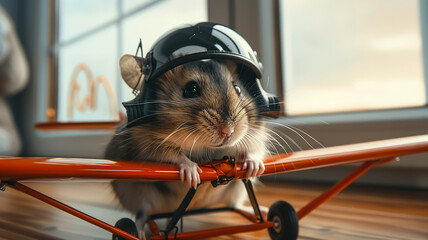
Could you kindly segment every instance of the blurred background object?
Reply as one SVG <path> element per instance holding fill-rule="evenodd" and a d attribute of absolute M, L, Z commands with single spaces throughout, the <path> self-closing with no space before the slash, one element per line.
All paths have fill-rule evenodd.
<path fill-rule="evenodd" d="M 21 140 L 12 114 L 4 98 L 5 96 L 17 93 L 24 88 L 28 81 L 29 73 L 29 69 L 26 57 L 16 33 L 14 25 L 7 13 L 0 5 L 0 155 L 18 155 L 21 149 Z"/>

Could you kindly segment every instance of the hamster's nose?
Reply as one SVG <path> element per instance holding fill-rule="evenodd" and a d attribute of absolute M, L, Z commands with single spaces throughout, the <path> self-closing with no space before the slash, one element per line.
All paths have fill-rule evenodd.
<path fill-rule="evenodd" d="M 219 134 L 219 135 L 223 137 L 227 137 L 231 136 L 231 135 L 234 131 L 233 127 L 232 127 L 228 124 L 220 124 L 218 128 Z"/>

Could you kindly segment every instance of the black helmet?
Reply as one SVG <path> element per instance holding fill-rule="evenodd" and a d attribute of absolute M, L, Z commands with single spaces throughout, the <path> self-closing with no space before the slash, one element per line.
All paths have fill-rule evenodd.
<path fill-rule="evenodd" d="M 242 36 L 225 26 L 208 22 L 204 22 L 191 26 L 191 25 L 168 32 L 158 40 L 147 54 L 142 63 L 142 74 L 144 74 L 144 79 L 139 94 L 131 101 L 123 103 L 127 111 L 128 119 L 128 127 L 149 121 L 154 115 L 156 108 L 156 104 L 143 104 L 156 100 L 156 78 L 177 66 L 193 61 L 208 59 L 227 59 L 237 63 L 238 67 L 247 71 L 240 71 L 240 78 L 245 88 L 254 98 L 260 114 L 272 117 L 279 117 L 280 111 L 279 101 L 277 97 L 264 91 L 259 80 L 262 76 L 262 65 L 259 61 L 256 53 L 249 45 Z M 171 58 L 172 55 L 180 56 L 175 58 Z"/>

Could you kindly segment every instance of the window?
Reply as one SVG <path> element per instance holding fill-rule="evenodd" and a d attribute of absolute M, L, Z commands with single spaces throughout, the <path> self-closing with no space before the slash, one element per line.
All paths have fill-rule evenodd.
<path fill-rule="evenodd" d="M 51 47 L 51 52 L 56 56 L 58 69 L 56 77 L 58 89 L 52 89 L 57 92 L 57 110 L 50 113 L 56 113 L 56 120 L 65 122 L 70 121 L 86 121 L 119 120 L 119 111 L 123 111 L 121 102 L 133 99 L 132 91 L 121 80 L 118 63 L 120 57 L 124 54 L 134 54 L 141 37 L 143 43 L 144 55 L 157 38 L 169 30 L 184 24 L 207 21 L 207 5 L 206 0 L 187 0 L 185 5 L 181 0 L 141 0 L 137 1 L 125 0 L 96 0 L 92 1 L 78 0 L 62 0 L 55 2 L 57 6 L 56 11 L 58 22 L 56 40 Z"/>
<path fill-rule="evenodd" d="M 59 18 L 60 10 L 72 12 L 72 7 L 61 8 L 61 4 L 74 4 L 83 9 L 75 10 L 76 17 L 67 23 L 77 25 L 76 31 L 66 32 L 66 26 L 56 26 L 60 31 L 56 39 L 48 47 L 49 1 L 24 1 L 18 5 L 26 7 L 24 22 L 28 33 L 24 39 L 32 61 L 32 80 L 37 84 L 30 84 L 28 94 L 22 96 L 25 108 L 19 110 L 24 131 L 28 137 L 25 154 L 29 156 L 100 157 L 111 136 L 112 131 L 61 131 L 34 131 L 34 124 L 45 121 L 47 106 L 53 106 L 47 93 L 58 92 L 58 106 L 55 117 L 61 121 L 71 121 L 96 120 L 95 116 L 91 117 L 79 116 L 79 110 L 75 108 L 72 120 L 67 117 L 67 95 L 69 91 L 59 92 L 58 86 L 49 92 L 48 67 L 58 63 L 58 74 L 53 74 L 59 85 L 63 85 L 65 89 L 70 89 L 70 81 L 74 68 L 82 63 L 86 64 L 94 78 L 105 76 L 112 88 L 116 89 L 117 106 L 132 97 L 131 92 L 120 79 L 117 62 L 120 56 L 125 53 L 133 54 L 141 36 L 146 53 L 156 36 L 182 23 L 191 21 L 196 22 L 207 20 L 231 26 L 245 38 L 257 52 L 264 65 L 263 83 L 266 90 L 281 95 L 282 84 L 285 90 L 286 117 L 278 119 L 276 125 L 291 125 L 307 133 L 325 146 L 330 146 L 428 133 L 428 112 L 426 107 L 408 108 L 426 103 L 428 62 L 421 59 L 428 59 L 428 0 L 373 0 L 369 1 L 337 0 L 326 1 L 312 0 L 204 0 L 122 1 L 105 0 L 101 1 L 51 0 L 59 5 L 56 14 Z M 373 102 L 383 102 L 381 106 L 361 106 L 326 108 L 327 104 L 345 102 L 346 98 L 335 98 L 327 103 L 327 96 L 311 98 L 325 91 L 328 83 L 313 84 L 329 78 L 320 73 L 326 72 L 344 78 L 331 86 L 343 85 L 339 91 L 344 93 L 352 84 L 347 81 L 354 73 L 358 74 L 371 72 L 357 69 L 353 72 L 343 66 L 352 60 L 356 63 L 348 66 L 362 66 L 363 60 L 354 60 L 362 51 L 350 34 L 351 30 L 359 30 L 358 35 L 365 35 L 367 41 L 357 41 L 368 45 L 367 49 L 380 61 L 389 54 L 396 64 L 382 65 L 387 70 L 378 72 L 364 79 L 389 82 L 376 82 L 383 90 L 370 90 L 375 95 L 384 94 L 390 80 L 404 79 L 408 82 L 397 81 L 402 87 L 395 95 L 403 105 L 385 106 L 391 99 L 376 97 Z M 420 173 L 397 177 L 396 172 L 386 172 L 382 175 L 373 174 L 372 183 L 379 184 L 411 183 L 417 186 L 426 186 L 424 171 L 426 166 L 425 156 L 408 156 L 397 165 L 389 164 L 386 168 L 405 168 L 420 169 Z M 390 35 L 407 33 L 402 37 L 395 37 L 376 41 L 375 37 L 388 36 L 365 33 L 364 27 L 376 32 L 381 23 L 386 23 L 380 30 L 389 30 Z M 104 103 L 106 96 L 105 85 L 100 86 L 98 104 L 105 104 L 103 121 L 111 118 L 109 105 Z M 367 97 L 372 81 L 357 84 L 364 92 L 350 91 L 358 101 Z M 310 148 L 302 139 L 286 128 L 281 128 L 278 133 L 287 135 L 303 147 Z M 293 91 L 306 91 L 311 104 L 307 107 L 291 107 L 307 100 L 296 95 L 293 99 Z M 339 38 L 328 40 L 327 30 L 347 33 L 349 42 Z M 78 73 L 78 85 L 87 89 L 86 72 Z M 302 177 L 322 179 L 309 171 L 296 173 L 296 178 Z M 46 52 L 67 62 L 55 61 L 49 63 Z M 299 48 L 308 47 L 316 53 L 309 52 L 308 59 Z M 175 4 L 184 2 L 193 9 L 179 9 Z M 82 90 L 77 102 L 84 103 L 87 93 Z M 193 19 L 180 20 L 175 15 L 179 10 L 181 17 L 200 16 Z M 402 93 L 406 91 L 413 91 L 411 103 Z M 333 169 L 327 176 L 336 176 L 340 171 Z M 66 54 L 79 56 L 73 63 Z M 303 24 L 298 32 L 292 22 Z M 85 21 L 85 16 L 98 16 L 91 21 Z M 355 54 L 345 55 L 342 51 L 349 47 L 348 51 Z M 328 15 L 336 15 L 336 21 L 329 20 Z M 387 108 L 391 110 L 371 111 L 364 110 Z M 395 13 L 391 19 L 386 12 Z M 326 28 L 330 22 L 335 28 Z M 324 46 L 331 51 L 322 51 Z M 312 143 L 310 138 L 303 134 L 306 139 Z M 426 80 L 424 86 L 422 71 Z M 278 40 L 285 41 L 282 46 Z M 357 16 L 359 21 L 352 21 Z M 388 74 L 395 74 L 389 79 Z M 412 85 L 414 90 L 408 90 Z"/>
<path fill-rule="evenodd" d="M 289 0 L 281 2 L 283 53 L 282 52 L 285 84 L 286 115 L 295 115 L 374 110 L 415 107 L 425 106 L 426 102 L 422 52 L 421 31 L 418 0 L 375 0 L 371 1 L 349 0 L 320 1 L 314 0 Z"/>

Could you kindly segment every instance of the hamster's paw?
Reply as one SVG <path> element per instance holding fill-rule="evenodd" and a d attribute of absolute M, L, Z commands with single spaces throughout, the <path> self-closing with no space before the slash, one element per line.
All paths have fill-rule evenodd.
<path fill-rule="evenodd" d="M 189 159 L 187 157 L 183 156 L 183 157 L 179 158 L 178 165 L 180 169 L 180 178 L 182 182 L 185 181 L 189 187 L 193 186 L 196 190 L 198 184 L 200 184 L 200 178 L 199 173 L 203 173 L 200 167 Z"/>
<path fill-rule="evenodd" d="M 253 177 L 260 176 L 265 171 L 265 167 L 263 161 L 261 160 L 245 159 L 244 163 L 243 164 L 243 170 L 247 170 L 247 173 L 246 178 L 248 179 Z"/>

